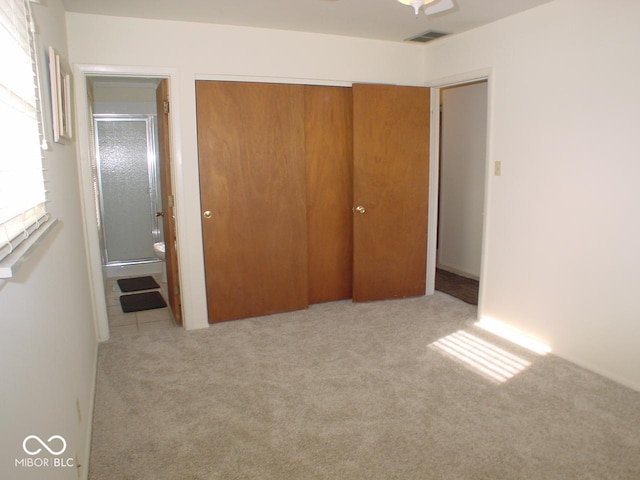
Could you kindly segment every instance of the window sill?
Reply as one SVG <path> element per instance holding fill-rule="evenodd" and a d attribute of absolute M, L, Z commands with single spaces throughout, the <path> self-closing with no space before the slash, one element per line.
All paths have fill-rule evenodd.
<path fill-rule="evenodd" d="M 42 241 L 42 240 L 57 222 L 57 218 L 52 218 L 31 233 L 29 237 L 18 245 L 13 252 L 0 261 L 0 279 L 7 279 L 13 277 L 21 264 L 26 260 L 36 245 Z"/>

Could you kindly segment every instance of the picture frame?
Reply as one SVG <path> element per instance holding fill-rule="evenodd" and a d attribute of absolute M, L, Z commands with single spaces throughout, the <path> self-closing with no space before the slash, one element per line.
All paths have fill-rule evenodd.
<path fill-rule="evenodd" d="M 49 55 L 49 67 L 51 99 L 51 110 L 54 141 L 58 143 L 69 143 L 73 138 L 73 133 L 72 126 L 73 122 L 72 115 L 72 77 L 70 69 L 66 63 L 59 55 L 53 47 L 49 47 L 48 51 Z"/>

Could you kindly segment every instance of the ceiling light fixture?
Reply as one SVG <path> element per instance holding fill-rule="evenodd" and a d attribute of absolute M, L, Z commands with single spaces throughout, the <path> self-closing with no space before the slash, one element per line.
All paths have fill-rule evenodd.
<path fill-rule="evenodd" d="M 420 9 L 422 6 L 432 2 L 435 0 L 399 0 L 397 1 L 405 5 L 409 5 L 413 7 L 415 11 L 415 12 L 416 17 L 419 13 Z"/>
<path fill-rule="evenodd" d="M 410 6 L 414 7 L 415 15 L 417 16 L 422 8 L 423 12 L 424 10 L 425 15 L 430 15 L 451 9 L 454 5 L 452 0 L 397 0 L 399 3 Z"/>

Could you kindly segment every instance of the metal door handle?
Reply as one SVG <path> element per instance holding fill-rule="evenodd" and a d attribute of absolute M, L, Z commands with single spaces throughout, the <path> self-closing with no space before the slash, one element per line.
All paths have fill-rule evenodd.
<path fill-rule="evenodd" d="M 359 205 L 353 208 L 353 211 L 362 214 L 364 214 L 366 211 L 365 207 Z"/>
<path fill-rule="evenodd" d="M 203 213 L 204 218 L 209 219 L 212 217 L 212 212 L 208 210 Z"/>

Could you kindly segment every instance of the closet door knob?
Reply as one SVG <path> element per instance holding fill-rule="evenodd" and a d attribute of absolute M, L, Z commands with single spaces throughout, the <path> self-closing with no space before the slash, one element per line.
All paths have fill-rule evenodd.
<path fill-rule="evenodd" d="M 208 210 L 203 213 L 204 218 L 209 219 L 212 217 L 212 212 Z"/>
<path fill-rule="evenodd" d="M 353 211 L 362 214 L 364 214 L 366 211 L 365 207 L 361 206 L 357 206 L 353 208 Z"/>

